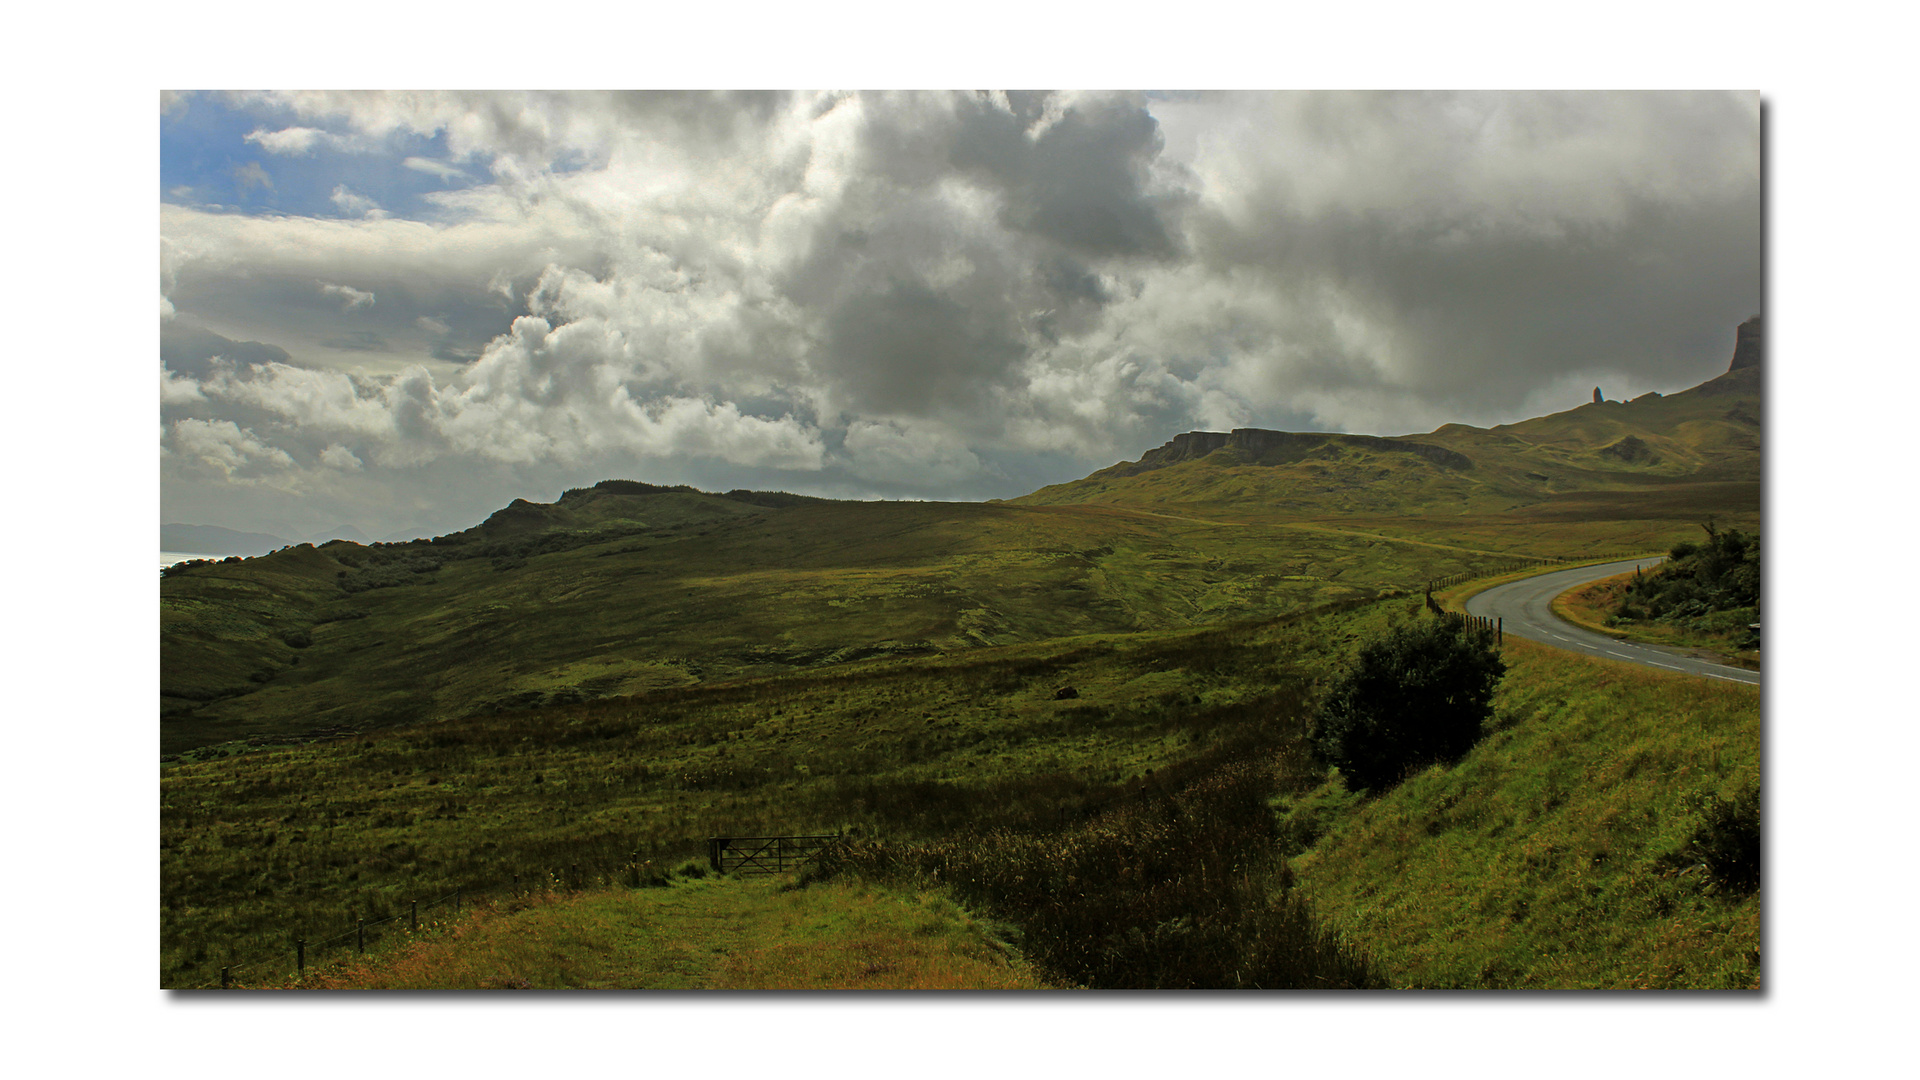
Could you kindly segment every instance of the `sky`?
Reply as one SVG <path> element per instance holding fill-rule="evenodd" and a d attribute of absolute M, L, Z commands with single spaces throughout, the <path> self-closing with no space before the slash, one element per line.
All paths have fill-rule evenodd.
<path fill-rule="evenodd" d="M 1753 92 L 408 92 L 162 92 L 159 102 L 162 519 L 300 537 L 348 524 L 371 536 L 456 531 L 517 497 L 543 501 L 607 477 L 869 499 L 1005 499 L 1138 456 L 1183 431 L 1248 427 L 1406 435 L 1457 421 L 1486 427 L 1578 406 L 1597 385 L 1612 399 L 1688 388 L 1726 369 L 1736 325 L 1762 307 L 1760 104 Z"/>

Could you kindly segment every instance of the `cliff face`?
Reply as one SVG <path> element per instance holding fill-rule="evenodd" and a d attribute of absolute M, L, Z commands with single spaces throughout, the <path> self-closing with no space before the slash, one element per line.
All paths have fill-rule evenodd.
<path fill-rule="evenodd" d="M 1739 325 L 1736 332 L 1736 347 L 1728 371 L 1735 371 L 1743 368 L 1760 366 L 1764 357 L 1762 330 L 1762 316 L 1756 315 Z"/>
<path fill-rule="evenodd" d="M 1202 457 L 1227 445 L 1232 437 L 1230 433 L 1195 431 L 1178 435 L 1159 448 L 1149 451 L 1137 462 L 1119 464 L 1105 471 L 1109 476 L 1131 476 Z"/>

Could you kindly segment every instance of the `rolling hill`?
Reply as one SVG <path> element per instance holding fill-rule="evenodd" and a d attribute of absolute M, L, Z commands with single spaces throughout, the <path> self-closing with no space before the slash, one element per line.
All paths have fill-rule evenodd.
<path fill-rule="evenodd" d="M 878 656 L 924 655 L 1082 635 L 1166 630 L 1262 617 L 1416 588 L 1428 580 L 1517 558 L 1570 558 L 1665 548 L 1710 514 L 1735 525 L 1757 525 L 1760 505 L 1761 368 L 1747 365 L 1680 394 L 1600 403 L 1489 430 L 1456 425 L 1402 438 L 1251 430 L 1187 433 L 1133 461 L 1002 503 L 845 502 L 768 492 L 713 493 L 618 479 L 566 492 L 552 504 L 518 500 L 466 531 L 402 544 L 306 543 L 242 562 L 176 566 L 162 580 L 162 753 L 240 739 L 273 740 L 520 709 L 772 674 Z"/>

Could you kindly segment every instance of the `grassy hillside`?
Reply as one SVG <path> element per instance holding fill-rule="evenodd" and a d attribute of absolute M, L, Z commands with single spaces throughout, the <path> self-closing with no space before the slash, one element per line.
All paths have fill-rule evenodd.
<path fill-rule="evenodd" d="M 1253 727 L 1298 712 L 1314 656 L 1344 641 L 1338 631 L 1295 618 L 1205 630 L 1088 637 L 909 659 L 876 659 L 791 674 L 418 725 L 165 767 L 161 775 L 162 977 L 167 986 L 203 979 L 228 959 L 284 952 L 298 933 L 315 939 L 462 886 L 530 880 L 578 865 L 602 881 L 624 880 L 632 852 L 660 867 L 704 856 L 706 836 L 837 832 L 922 839 L 1031 819 L 1074 820 L 1189 762 L 1216 757 Z"/>
<path fill-rule="evenodd" d="M 1717 884 L 1688 850 L 1708 797 L 1729 796 L 1760 780 L 1761 700 L 1757 688 L 1656 672 L 1509 639 L 1505 653 L 1511 669 L 1498 698 L 1496 731 L 1456 767 L 1431 769 L 1374 800 L 1356 801 L 1334 783 L 1282 804 L 1296 841 L 1311 840 L 1292 865 L 1333 926 L 1364 942 L 1397 985 L 1425 987 L 1663 987 L 1758 988 L 1761 978 L 1760 894 Z"/>
<path fill-rule="evenodd" d="M 1753 691 L 1585 660 L 1510 641 L 1498 731 L 1454 769 L 1436 769 L 1373 801 L 1358 801 L 1275 750 L 1300 731 L 1315 688 L 1358 644 L 1396 620 L 1424 618 L 1414 597 L 1329 614 L 1202 630 L 1111 636 L 986 649 L 951 657 L 880 659 L 780 676 L 400 729 L 166 768 L 162 776 L 162 985 L 216 982 L 220 965 L 288 953 L 294 935 L 316 940 L 462 885 L 542 880 L 550 872 L 611 886 L 634 880 L 630 853 L 658 868 L 702 857 L 705 836 L 842 831 L 975 867 L 976 904 L 1037 936 L 1059 922 L 1033 915 L 999 880 L 1049 881 L 1065 851 L 1105 868 L 1234 849 L 1159 840 L 1166 826 L 1125 817 L 1240 763 L 1273 760 L 1273 853 L 1295 853 L 1290 869 L 1265 869 L 1215 878 L 1221 901 L 1257 922 L 1297 875 L 1299 897 L 1396 985 L 1750 985 L 1759 900 L 1719 894 L 1678 859 L 1700 814 L 1695 799 L 1758 775 L 1759 706 Z M 1029 936 L 1022 950 L 1076 964 L 1076 933 L 1048 944 Z M 1159 868 L 1129 879 L 1099 872 L 1081 880 L 1147 885 L 1184 876 Z M 1152 911 L 1153 902 L 1119 894 L 1117 911 Z M 1164 941 L 1144 956 L 1174 956 Z"/>
<path fill-rule="evenodd" d="M 1047 487 L 1013 502 L 1024 505 L 1238 506 L 1263 517 L 1320 518 L 1414 514 L 1442 528 L 1447 517 L 1496 515 L 1519 521 L 1631 520 L 1666 516 L 1643 502 L 1671 502 L 1676 495 L 1686 504 L 1757 514 L 1761 459 L 1761 375 L 1759 369 L 1735 370 L 1681 394 L 1644 396 L 1633 401 L 1592 403 L 1549 416 L 1486 430 L 1452 423 L 1428 434 L 1385 439 L 1346 435 L 1245 431 L 1203 439 L 1186 435 L 1133 463 L 1122 463 L 1073 482 Z"/>
<path fill-rule="evenodd" d="M 1045 989 L 1050 987 L 999 935 L 1002 930 L 975 918 L 937 892 L 906 893 L 859 884 L 820 884 L 796 891 L 771 878 L 730 880 L 680 877 L 666 887 L 631 890 L 617 886 L 579 893 L 547 888 L 472 907 L 456 922 L 431 928 L 374 954 L 318 965 L 302 978 L 287 979 L 274 967 L 237 986 L 315 989 L 567 989 L 748 990 Z"/>
<path fill-rule="evenodd" d="M 982 647 L 1079 635 L 1177 628 L 1281 613 L 1327 602 L 1369 597 L 1508 558 L 1515 546 L 1479 546 L 1391 536 L 1385 529 L 1302 527 L 1119 507 L 1023 507 L 984 504 L 812 503 L 768 509 L 705 494 L 620 496 L 624 519 L 595 503 L 599 517 L 583 524 L 568 504 L 517 504 L 471 533 L 406 545 L 297 547 L 258 559 L 196 566 L 162 580 L 162 752 L 174 754 L 222 742 L 374 728 L 770 674 L 878 655 L 941 655 Z M 1546 536 L 1522 550 L 1578 555 Z"/>

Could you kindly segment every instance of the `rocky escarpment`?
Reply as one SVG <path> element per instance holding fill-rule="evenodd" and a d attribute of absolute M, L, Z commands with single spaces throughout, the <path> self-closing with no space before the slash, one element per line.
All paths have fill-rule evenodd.
<path fill-rule="evenodd" d="M 1762 316 L 1756 315 L 1738 326 L 1736 332 L 1736 346 L 1728 371 L 1736 371 L 1744 368 L 1761 366 L 1764 356 L 1762 329 Z"/>
<path fill-rule="evenodd" d="M 1335 457 L 1350 450 L 1409 453 L 1445 468 L 1460 470 L 1473 468 L 1471 458 L 1441 446 L 1373 436 L 1330 433 L 1301 433 L 1254 429 L 1235 429 L 1228 433 L 1198 431 L 1181 434 L 1162 446 L 1143 455 L 1138 462 L 1121 463 L 1094 475 L 1106 478 L 1126 478 L 1220 452 L 1231 464 L 1269 466 L 1288 464 L 1311 458 Z"/>

